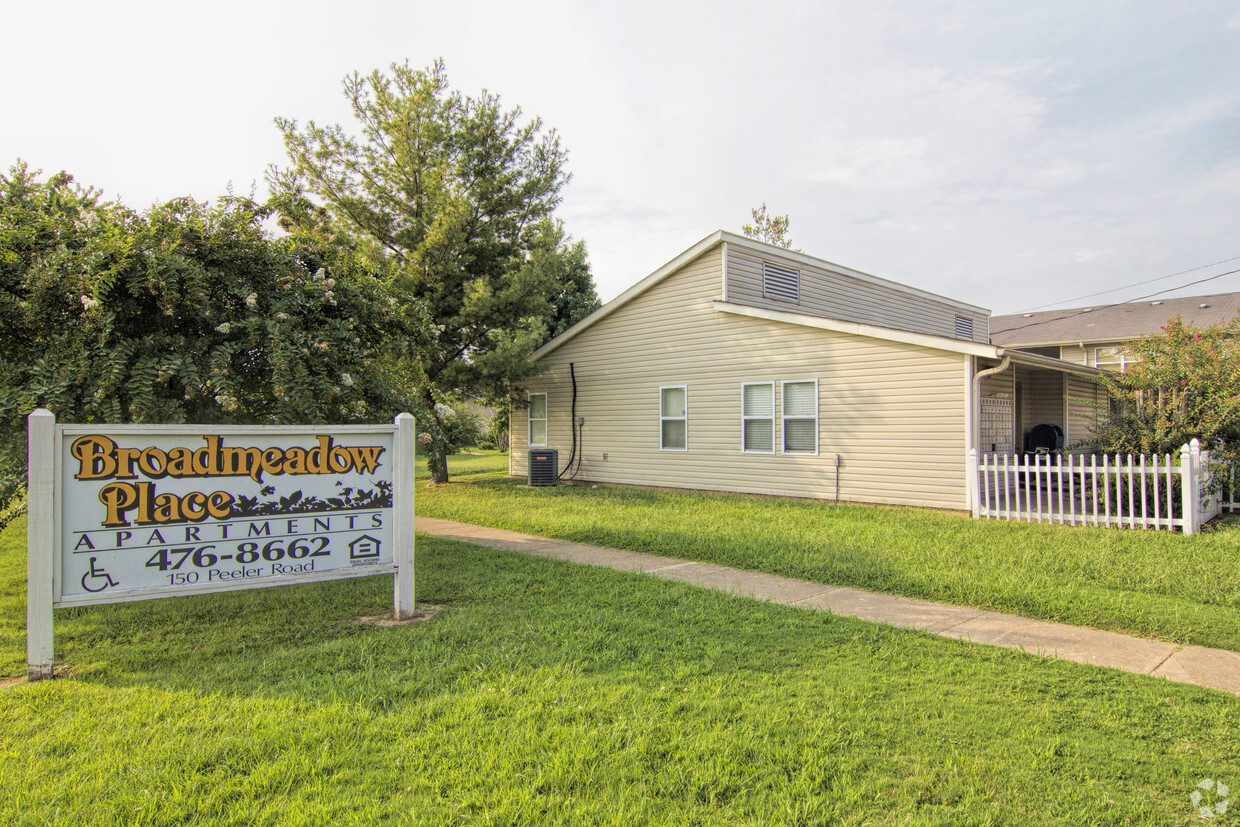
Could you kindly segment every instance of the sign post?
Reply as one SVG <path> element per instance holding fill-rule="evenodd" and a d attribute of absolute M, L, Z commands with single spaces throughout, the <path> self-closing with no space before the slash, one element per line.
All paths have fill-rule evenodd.
<path fill-rule="evenodd" d="M 396 416 L 393 455 L 394 475 L 393 506 L 394 511 L 393 538 L 396 557 L 396 572 L 394 580 L 394 609 L 396 620 L 405 620 L 413 615 L 415 604 L 415 576 L 414 572 L 415 486 L 414 482 L 415 466 L 416 433 L 414 417 L 406 412 Z"/>
<path fill-rule="evenodd" d="M 37 409 L 28 416 L 28 452 L 27 535 L 28 557 L 27 636 L 28 680 L 34 681 L 53 676 L 53 568 L 55 533 L 54 504 L 54 485 L 55 417 L 49 410 Z"/>
<path fill-rule="evenodd" d="M 407 619 L 414 611 L 414 419 L 402 413 L 393 424 L 360 426 L 56 425 L 52 413 L 40 409 L 29 416 L 28 625 L 28 676 L 33 680 L 52 676 L 52 609 L 393 573 L 395 616 Z"/>

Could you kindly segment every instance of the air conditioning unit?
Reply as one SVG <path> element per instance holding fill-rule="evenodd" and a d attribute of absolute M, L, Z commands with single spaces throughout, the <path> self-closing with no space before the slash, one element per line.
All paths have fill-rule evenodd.
<path fill-rule="evenodd" d="M 528 485 L 533 486 L 556 486 L 558 471 L 558 449 L 530 449 L 528 455 Z"/>

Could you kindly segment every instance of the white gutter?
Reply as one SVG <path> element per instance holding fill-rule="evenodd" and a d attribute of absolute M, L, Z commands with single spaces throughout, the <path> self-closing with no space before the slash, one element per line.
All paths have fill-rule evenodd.
<path fill-rule="evenodd" d="M 974 377 L 975 386 L 980 392 L 980 380 L 989 376 L 1004 372 L 1010 366 L 1011 360 L 1011 355 L 1005 355 L 1002 362 L 998 366 L 980 371 Z"/>
<path fill-rule="evenodd" d="M 971 420 L 966 449 L 966 457 L 970 456 L 969 452 L 976 449 L 980 434 L 980 410 L 976 410 L 980 405 L 981 382 L 984 378 L 1004 372 L 1011 366 L 1011 357 L 1005 355 L 1002 361 L 998 366 L 977 372 L 973 377 L 971 392 L 971 397 L 968 401 L 967 413 Z M 969 506 L 976 516 L 979 501 L 978 482 L 975 475 L 972 471 L 972 464 L 967 464 Z"/>
<path fill-rule="evenodd" d="M 1003 356 L 1010 357 L 1014 363 L 1029 366 L 1088 376 L 1097 376 L 1106 373 L 1106 371 L 1092 366 L 1066 361 L 1059 359 L 1026 352 L 1016 348 L 998 348 L 996 358 Z"/>

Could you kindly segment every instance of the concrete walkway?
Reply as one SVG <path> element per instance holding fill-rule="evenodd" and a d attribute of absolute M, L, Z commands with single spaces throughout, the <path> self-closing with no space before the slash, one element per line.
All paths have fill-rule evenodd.
<path fill-rule="evenodd" d="M 804 607 L 983 644 L 1008 647 L 1080 663 L 1119 669 L 1240 694 L 1240 653 L 1189 645 L 1185 646 L 981 610 L 828 585 L 636 552 L 604 548 L 419 516 L 415 525 L 418 532 L 489 547 L 655 576 L 786 605 Z"/>

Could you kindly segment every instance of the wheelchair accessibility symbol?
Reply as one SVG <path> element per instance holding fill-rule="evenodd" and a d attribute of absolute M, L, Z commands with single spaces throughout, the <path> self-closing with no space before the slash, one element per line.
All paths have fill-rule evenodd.
<path fill-rule="evenodd" d="M 119 584 L 104 570 L 96 565 L 97 558 L 90 557 L 90 570 L 84 574 L 81 581 L 82 587 L 87 592 L 96 593 L 101 592 L 110 587 L 114 587 Z"/>

